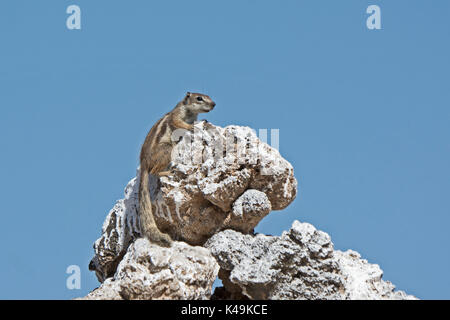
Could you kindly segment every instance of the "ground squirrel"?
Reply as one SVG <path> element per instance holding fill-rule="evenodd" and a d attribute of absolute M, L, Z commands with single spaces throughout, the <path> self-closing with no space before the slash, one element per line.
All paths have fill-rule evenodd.
<path fill-rule="evenodd" d="M 170 246 L 172 241 L 169 235 L 161 232 L 156 225 L 152 210 L 150 195 L 148 185 L 149 173 L 161 176 L 169 174 L 169 165 L 171 161 L 171 154 L 173 146 L 176 142 L 172 141 L 172 133 L 177 129 L 181 129 L 192 130 L 195 122 L 199 113 L 205 113 L 210 111 L 214 108 L 215 104 L 208 95 L 188 92 L 183 100 L 177 104 L 175 108 L 159 120 L 151 129 L 146 138 L 141 150 L 140 157 L 140 175 L 139 198 L 139 216 L 142 235 L 154 243 L 164 246 Z"/>

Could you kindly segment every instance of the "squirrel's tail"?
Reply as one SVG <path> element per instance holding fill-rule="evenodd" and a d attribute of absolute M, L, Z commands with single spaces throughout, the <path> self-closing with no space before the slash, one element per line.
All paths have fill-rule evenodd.
<path fill-rule="evenodd" d="M 148 182 L 149 174 L 147 170 L 142 170 L 141 168 L 140 174 L 139 197 L 139 216 L 142 236 L 150 239 L 151 235 L 152 229 L 156 227 L 153 215 L 150 194 L 148 186 Z"/>
<path fill-rule="evenodd" d="M 142 236 L 157 244 L 167 247 L 171 245 L 172 241 L 169 235 L 161 232 L 157 227 L 154 219 L 149 189 L 149 182 L 148 180 L 149 176 L 149 172 L 146 170 L 141 168 L 140 173 L 139 198 L 139 216 L 141 232 Z"/>

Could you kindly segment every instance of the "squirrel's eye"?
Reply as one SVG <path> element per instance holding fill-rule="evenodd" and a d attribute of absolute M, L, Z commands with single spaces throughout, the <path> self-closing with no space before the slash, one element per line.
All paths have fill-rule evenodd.
<path fill-rule="evenodd" d="M 197 97 L 197 101 L 203 101 L 203 98 L 201 97 Z"/>

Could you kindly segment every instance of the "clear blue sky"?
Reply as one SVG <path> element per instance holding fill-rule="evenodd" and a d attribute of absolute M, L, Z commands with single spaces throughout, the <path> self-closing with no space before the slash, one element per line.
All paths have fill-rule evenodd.
<path fill-rule="evenodd" d="M 0 237 L 0 298 L 66 299 L 84 295 L 98 285 L 95 275 L 86 269 L 93 254 L 92 245 L 100 234 L 104 218 L 117 199 L 122 198 L 125 185 L 135 174 L 140 146 L 153 123 L 176 104 L 187 90 L 205 92 L 216 100 L 218 107 L 205 118 L 218 125 L 238 124 L 256 128 L 280 129 L 280 153 L 293 164 L 300 188 L 299 196 L 286 210 L 270 214 L 257 228 L 259 232 L 278 235 L 296 219 L 311 223 L 330 234 L 337 249 L 354 249 L 385 271 L 385 278 L 404 290 L 421 298 L 450 298 L 450 125 L 450 29 L 448 0 L 420 1 L 403 0 L 209 1 L 3 0 L 0 4 L 0 181 L 1 212 Z M 82 267 L 82 290 L 67 290 L 65 269 L 73 263 Z M 369 31 L 366 27 L 366 7 L 372 4 L 380 5 L 382 14 L 382 30 Z M 82 30 L 66 29 L 66 8 L 72 4 L 80 5 L 82 12 Z"/>

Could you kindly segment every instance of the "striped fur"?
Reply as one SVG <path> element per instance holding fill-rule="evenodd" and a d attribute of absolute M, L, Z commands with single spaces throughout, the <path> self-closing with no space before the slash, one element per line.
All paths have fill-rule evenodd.
<path fill-rule="evenodd" d="M 148 185 L 149 173 L 161 176 L 168 174 L 169 165 L 171 161 L 171 154 L 174 143 L 171 139 L 173 132 L 177 129 L 182 129 L 191 130 L 196 119 L 199 113 L 209 112 L 214 108 L 215 104 L 209 96 L 197 93 L 190 93 L 188 92 L 183 100 L 177 104 L 175 108 L 164 116 L 152 127 L 145 140 L 140 153 L 140 175 L 139 198 L 139 215 L 142 235 L 151 241 L 163 246 L 170 246 L 172 241 L 169 235 L 163 233 L 157 228 L 152 211 L 151 200 Z"/>

